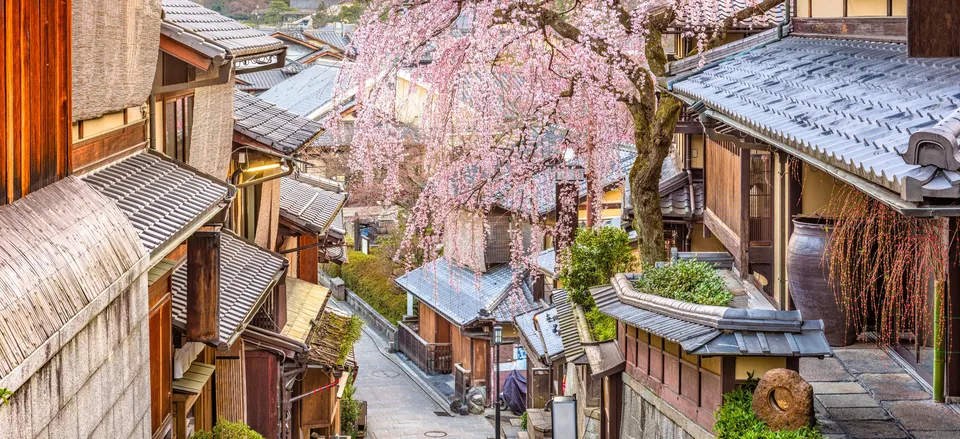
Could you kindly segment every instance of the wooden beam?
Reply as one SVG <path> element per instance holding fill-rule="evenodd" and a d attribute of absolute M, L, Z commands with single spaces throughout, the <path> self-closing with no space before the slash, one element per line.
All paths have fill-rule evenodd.
<path fill-rule="evenodd" d="M 742 261 L 739 260 L 741 252 L 741 241 L 738 235 L 732 230 L 710 209 L 706 208 L 704 212 L 704 222 L 705 228 L 709 230 L 713 236 L 715 236 L 734 257 L 735 260 L 742 264 Z"/>
<path fill-rule="evenodd" d="M 953 0 L 908 0 L 907 7 L 907 39 L 908 57 L 915 58 L 955 58 L 960 57 L 960 2 Z"/>
<path fill-rule="evenodd" d="M 188 341 L 218 344 L 220 340 L 219 325 L 220 238 L 220 226 L 206 226 L 192 235 L 188 240 L 187 247 L 187 309 L 186 336 Z"/>
<path fill-rule="evenodd" d="M 790 34 L 794 36 L 835 39 L 853 39 L 869 41 L 897 43 L 905 43 L 907 39 L 907 19 L 903 17 L 848 17 L 844 18 L 797 18 L 793 20 L 793 30 Z"/>
<path fill-rule="evenodd" d="M 165 52 L 201 70 L 206 71 L 212 67 L 213 59 L 201 54 L 185 45 L 182 44 L 165 35 L 160 35 L 160 49 Z"/>

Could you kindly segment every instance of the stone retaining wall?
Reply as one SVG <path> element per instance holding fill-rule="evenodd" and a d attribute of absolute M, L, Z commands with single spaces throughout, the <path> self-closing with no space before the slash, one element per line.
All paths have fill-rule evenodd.
<path fill-rule="evenodd" d="M 711 439 L 716 438 L 713 434 L 682 414 L 657 395 L 646 388 L 627 373 L 623 373 L 624 387 L 622 407 L 621 439 Z"/>
<path fill-rule="evenodd" d="M 364 319 L 368 325 L 387 340 L 391 342 L 396 341 L 397 326 L 381 315 L 350 289 L 346 289 L 346 301 L 360 317 Z"/>

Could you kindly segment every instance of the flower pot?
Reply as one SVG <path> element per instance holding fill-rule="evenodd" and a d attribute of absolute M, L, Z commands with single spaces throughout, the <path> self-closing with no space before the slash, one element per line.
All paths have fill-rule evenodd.
<path fill-rule="evenodd" d="M 832 223 L 827 220 L 819 218 L 797 218 L 793 220 L 794 231 L 790 238 L 787 251 L 787 264 L 786 268 L 790 297 L 795 308 L 800 311 L 805 320 L 822 320 L 824 324 L 824 332 L 827 340 L 831 346 L 848 346 L 856 341 L 856 333 L 853 327 L 847 324 L 844 309 L 837 303 L 835 295 L 828 282 L 829 268 L 829 255 L 823 257 L 828 250 L 828 238 L 833 229 Z"/>

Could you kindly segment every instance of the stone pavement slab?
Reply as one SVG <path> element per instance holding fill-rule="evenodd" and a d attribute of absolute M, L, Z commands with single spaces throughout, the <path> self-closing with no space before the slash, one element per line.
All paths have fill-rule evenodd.
<path fill-rule="evenodd" d="M 850 438 L 865 439 L 895 439 L 908 438 L 911 436 L 905 431 L 894 421 L 854 421 L 844 424 L 845 429 Z"/>
<path fill-rule="evenodd" d="M 836 357 L 850 373 L 855 375 L 863 373 L 900 373 L 903 371 L 901 367 L 891 359 L 887 353 L 880 349 L 870 349 L 856 348 L 852 349 L 844 348 L 837 348 L 833 350 Z"/>
<path fill-rule="evenodd" d="M 865 408 L 835 408 L 830 410 L 830 414 L 833 419 L 837 421 L 853 421 L 876 420 L 887 420 L 891 419 L 889 413 L 884 409 L 880 407 L 867 407 Z"/>
<path fill-rule="evenodd" d="M 923 401 L 901 401 L 883 402 L 884 407 L 909 431 L 924 430 L 951 430 L 958 432 L 955 437 L 960 437 L 960 417 L 955 412 L 941 404 L 935 403 L 931 400 Z"/>
<path fill-rule="evenodd" d="M 822 359 L 812 358 L 800 358 L 800 374 L 809 382 L 820 382 L 855 381 L 855 379 L 843 366 L 836 358 L 826 358 Z"/>
<path fill-rule="evenodd" d="M 810 382 L 814 390 L 814 393 L 819 395 L 828 394 L 845 394 L 868 393 L 862 385 L 857 382 Z"/>
<path fill-rule="evenodd" d="M 833 408 L 845 408 L 868 407 L 879 407 L 879 403 L 871 396 L 867 394 L 845 394 L 841 395 L 820 395 L 816 398 L 829 410 Z"/>
<path fill-rule="evenodd" d="M 883 401 L 892 400 L 924 400 L 931 399 L 931 394 L 919 383 L 910 375 L 903 373 L 885 373 L 883 374 L 862 374 L 858 378 L 866 386 L 870 389 L 872 394 L 879 400 Z"/>

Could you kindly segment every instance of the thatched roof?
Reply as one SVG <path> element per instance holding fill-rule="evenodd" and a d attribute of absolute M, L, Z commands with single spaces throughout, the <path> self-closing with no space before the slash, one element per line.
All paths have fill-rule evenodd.
<path fill-rule="evenodd" d="M 354 370 L 356 366 L 356 361 L 352 348 L 343 364 L 339 364 L 341 342 L 347 334 L 351 317 L 345 313 L 334 308 L 327 307 L 323 312 L 320 324 L 315 329 L 310 341 L 311 349 L 309 353 L 310 362 L 316 365 L 330 367 L 342 367 L 348 370 Z"/>
<path fill-rule="evenodd" d="M 109 301 L 95 301 L 108 291 L 117 293 L 130 285 L 116 281 L 135 268 L 145 270 L 145 252 L 135 231 L 126 217 L 114 204 L 77 178 L 71 176 L 6 206 L 0 206 L 0 386 L 13 390 L 22 384 L 100 311 L 87 307 L 95 302 L 104 307 Z"/>
<path fill-rule="evenodd" d="M 285 47 L 281 41 L 262 32 L 249 27 L 189 0 L 162 0 L 163 18 L 162 33 L 203 53 L 211 58 L 216 58 L 231 55 L 235 57 L 249 58 L 279 50 Z"/>

